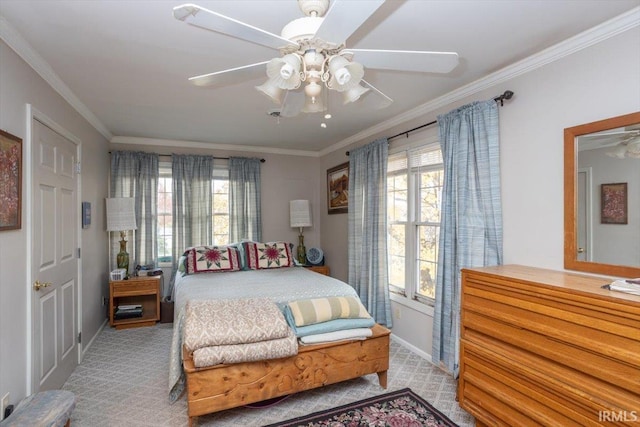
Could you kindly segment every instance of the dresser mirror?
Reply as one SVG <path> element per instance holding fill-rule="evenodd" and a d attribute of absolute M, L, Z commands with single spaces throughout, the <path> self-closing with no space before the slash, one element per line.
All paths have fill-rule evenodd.
<path fill-rule="evenodd" d="M 564 129 L 564 269 L 623 277 L 640 277 L 640 112 L 638 112 Z"/>

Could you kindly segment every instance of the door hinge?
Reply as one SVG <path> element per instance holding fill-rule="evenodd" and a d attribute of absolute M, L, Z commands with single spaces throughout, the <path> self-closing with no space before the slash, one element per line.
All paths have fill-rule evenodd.
<path fill-rule="evenodd" d="M 82 343 L 81 342 L 81 332 L 79 332 L 78 334 L 77 341 L 78 339 L 78 344 Z"/>
<path fill-rule="evenodd" d="M 75 167 L 76 170 L 75 170 L 77 174 L 80 174 L 81 172 L 81 164 L 80 162 L 76 162 Z"/>
<path fill-rule="evenodd" d="M 80 259 L 81 257 L 81 248 L 77 248 L 77 258 Z"/>

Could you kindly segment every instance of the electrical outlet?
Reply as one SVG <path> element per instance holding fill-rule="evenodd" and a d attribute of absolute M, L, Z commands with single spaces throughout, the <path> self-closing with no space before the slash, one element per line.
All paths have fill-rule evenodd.
<path fill-rule="evenodd" d="M 398 307 L 396 307 L 394 311 L 395 311 L 395 317 L 396 319 L 400 319 L 401 317 L 401 309 Z"/>
<path fill-rule="evenodd" d="M 3 419 L 4 417 L 5 407 L 6 409 L 9 405 L 10 393 L 6 393 L 2 398 L 2 400 L 0 406 L 0 419 Z"/>
<path fill-rule="evenodd" d="M 108 302 L 107 298 L 103 296 L 102 299 L 102 306 L 106 306 L 108 303 Z"/>

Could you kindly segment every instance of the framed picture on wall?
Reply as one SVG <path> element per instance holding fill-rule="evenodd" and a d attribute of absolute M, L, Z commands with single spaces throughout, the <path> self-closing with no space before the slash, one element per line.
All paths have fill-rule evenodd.
<path fill-rule="evenodd" d="M 610 184 L 601 184 L 601 224 L 628 224 L 627 207 L 627 183 L 612 183 Z"/>
<path fill-rule="evenodd" d="M 4 131 L 0 130 L 0 181 L 3 185 L 0 185 L 0 231 L 21 229 L 21 206 L 22 158 L 22 139 L 15 136 Z"/>
<path fill-rule="evenodd" d="M 349 175 L 349 162 L 347 162 L 327 170 L 327 192 L 328 214 L 348 213 L 348 197 Z"/>

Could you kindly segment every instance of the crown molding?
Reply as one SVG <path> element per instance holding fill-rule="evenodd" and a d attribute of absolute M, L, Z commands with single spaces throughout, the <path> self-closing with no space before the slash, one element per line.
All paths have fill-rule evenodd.
<path fill-rule="evenodd" d="M 532 71 L 636 27 L 640 26 L 640 6 L 631 10 L 526 58 L 464 86 L 372 127 L 364 130 L 320 151 L 321 156 L 349 146 L 354 143 L 373 136 L 414 119 L 423 117 L 440 108 L 466 98 L 472 95 L 508 81 L 518 76 Z"/>
<path fill-rule="evenodd" d="M 80 100 L 60 78 L 46 61 L 31 46 L 9 22 L 4 17 L 0 15 L 0 38 L 10 47 L 65 100 L 101 134 L 105 139 L 109 140 L 114 136 L 104 125 Z"/>
<path fill-rule="evenodd" d="M 320 153 L 316 151 L 285 149 L 269 147 L 223 144 L 202 142 L 183 140 L 173 140 L 138 137 L 117 136 L 111 139 L 111 144 L 125 144 L 177 148 L 175 147 L 214 150 L 219 150 L 239 152 L 250 152 L 264 154 L 272 154 L 311 157 L 320 157 Z"/>

